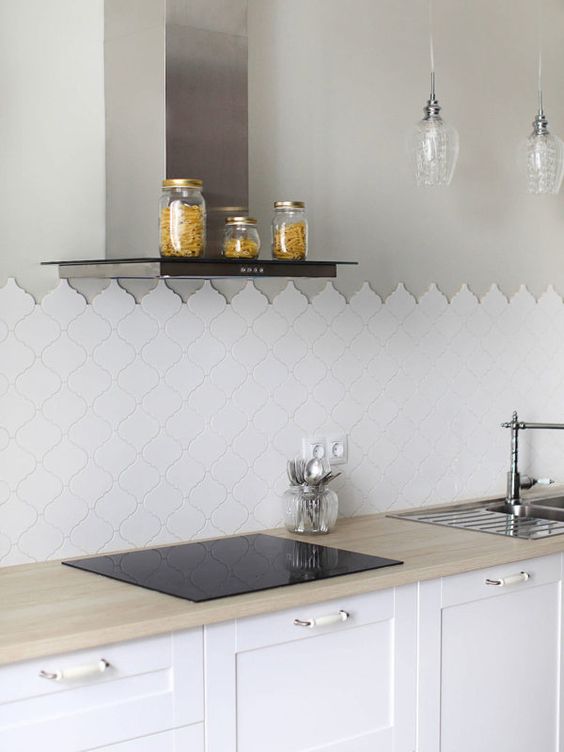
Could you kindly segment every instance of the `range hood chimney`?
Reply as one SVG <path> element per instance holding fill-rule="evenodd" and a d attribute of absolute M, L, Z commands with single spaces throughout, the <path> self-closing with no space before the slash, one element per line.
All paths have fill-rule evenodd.
<path fill-rule="evenodd" d="M 208 244 L 206 256 L 219 255 L 225 215 L 248 212 L 248 52 L 246 20 L 248 0 L 105 0 L 106 188 L 106 258 L 158 257 L 158 205 L 163 178 L 199 178 L 203 180 L 208 212 Z"/>

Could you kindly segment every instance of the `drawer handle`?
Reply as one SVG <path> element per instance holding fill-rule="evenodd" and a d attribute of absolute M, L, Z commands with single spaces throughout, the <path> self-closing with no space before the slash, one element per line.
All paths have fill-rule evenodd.
<path fill-rule="evenodd" d="M 341 609 L 338 613 L 305 620 L 296 618 L 293 622 L 294 626 L 309 628 L 328 626 L 349 620 L 350 614 L 346 611 Z"/>
<path fill-rule="evenodd" d="M 517 574 L 511 575 L 504 578 L 486 579 L 485 582 L 486 585 L 500 587 L 509 586 L 525 582 L 530 578 L 530 573 L 523 571 Z"/>
<path fill-rule="evenodd" d="M 61 671 L 51 672 L 40 670 L 39 677 L 49 680 L 54 681 L 76 680 L 86 678 L 104 673 L 110 667 L 110 663 L 106 660 L 102 658 L 97 662 L 90 664 L 68 668 Z"/>

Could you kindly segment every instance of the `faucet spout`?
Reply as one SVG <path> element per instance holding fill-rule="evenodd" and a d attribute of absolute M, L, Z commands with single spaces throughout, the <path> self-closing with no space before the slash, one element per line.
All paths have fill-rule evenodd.
<path fill-rule="evenodd" d="M 520 476 L 518 469 L 518 433 L 521 427 L 518 420 L 517 411 L 513 411 L 512 420 L 508 423 L 502 424 L 502 427 L 506 427 L 511 429 L 511 443 L 510 468 L 507 474 L 507 488 L 506 499 L 507 503 L 516 504 L 521 503 L 520 496 L 520 491 L 521 487 Z"/>

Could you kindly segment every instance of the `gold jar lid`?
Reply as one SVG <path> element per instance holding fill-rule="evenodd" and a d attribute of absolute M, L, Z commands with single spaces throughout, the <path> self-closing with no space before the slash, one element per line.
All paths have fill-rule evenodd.
<path fill-rule="evenodd" d="M 162 181 L 162 186 L 165 188 L 196 188 L 201 189 L 203 186 L 203 181 L 199 179 L 180 179 L 166 179 Z"/>
<path fill-rule="evenodd" d="M 226 225 L 233 225 L 250 224 L 255 225 L 257 224 L 257 220 L 253 218 L 242 216 L 233 216 L 231 217 L 226 217 L 225 222 Z"/>
<path fill-rule="evenodd" d="M 274 204 L 274 208 L 297 208 L 301 209 L 305 208 L 305 202 L 299 201 L 276 201 Z"/>

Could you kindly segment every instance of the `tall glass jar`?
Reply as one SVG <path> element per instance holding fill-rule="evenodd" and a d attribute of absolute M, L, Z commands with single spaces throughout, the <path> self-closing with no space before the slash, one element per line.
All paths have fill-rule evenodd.
<path fill-rule="evenodd" d="M 163 257 L 199 257 L 204 253 L 206 240 L 206 205 L 202 193 L 203 181 L 195 179 L 168 179 L 163 181 L 163 191 L 160 203 L 160 252 Z"/>
<path fill-rule="evenodd" d="M 223 248 L 223 254 L 225 258 L 238 259 L 254 259 L 258 257 L 260 249 L 260 240 L 257 228 L 257 220 L 249 217 L 227 217 L 225 221 L 225 226 Z"/>
<path fill-rule="evenodd" d="M 308 226 L 305 214 L 305 203 L 298 201 L 277 201 L 274 205 L 275 212 L 272 224 L 272 254 L 274 259 L 283 260 L 305 260 L 308 248 Z"/>
<path fill-rule="evenodd" d="M 335 528 L 338 512 L 338 495 L 326 485 L 312 486 L 305 485 L 292 486 L 283 494 L 283 509 L 285 526 L 291 532 L 309 534 L 325 534 L 330 532 Z"/>

